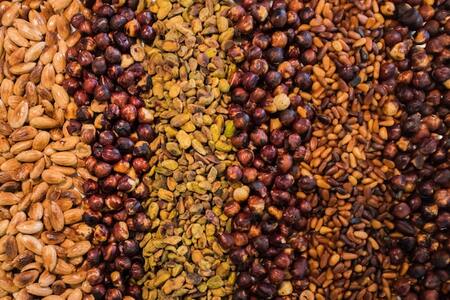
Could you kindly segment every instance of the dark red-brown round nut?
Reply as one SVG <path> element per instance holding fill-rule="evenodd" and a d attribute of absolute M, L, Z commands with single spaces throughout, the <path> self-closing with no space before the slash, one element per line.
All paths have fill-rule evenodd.
<path fill-rule="evenodd" d="M 105 199 L 105 203 L 107 207 L 111 210 L 117 210 L 123 207 L 123 201 L 119 195 L 114 194 L 112 195 L 108 195 Z"/>
<path fill-rule="evenodd" d="M 87 203 L 90 208 L 95 211 L 101 211 L 104 205 L 104 198 L 99 195 L 93 195 L 91 196 L 90 196 Z"/>
<path fill-rule="evenodd" d="M 86 274 L 86 280 L 90 283 L 88 284 L 94 285 L 102 283 L 104 279 L 104 275 L 102 273 L 100 269 L 96 268 L 91 268 L 93 269 L 89 269 Z"/>
<path fill-rule="evenodd" d="M 235 216 L 240 210 L 240 206 L 238 202 L 234 201 L 229 201 L 231 202 L 226 203 L 223 210 L 225 215 L 229 217 Z"/>
<path fill-rule="evenodd" d="M 140 264 L 136 263 L 133 263 L 131 267 L 130 274 L 133 279 L 137 280 L 141 279 L 144 275 L 145 273 L 144 269 Z"/>
<path fill-rule="evenodd" d="M 91 292 L 95 299 L 97 300 L 104 299 L 106 293 L 106 289 L 104 285 L 103 284 L 100 284 L 93 286 Z"/>
<path fill-rule="evenodd" d="M 113 225 L 112 233 L 115 239 L 120 242 L 123 241 L 127 240 L 129 237 L 129 232 L 127 224 L 124 222 L 119 222 Z"/>
<path fill-rule="evenodd" d="M 226 250 L 230 249 L 234 244 L 234 240 L 232 235 L 228 233 L 224 232 L 218 236 L 218 239 L 220 246 Z"/>
<path fill-rule="evenodd" d="M 122 293 L 119 289 L 115 288 L 111 288 L 109 289 L 108 289 L 105 296 L 105 300 L 122 300 L 123 298 Z"/>
<path fill-rule="evenodd" d="M 107 227 L 103 224 L 97 224 L 94 229 L 94 233 L 93 237 L 96 242 L 104 242 L 108 240 L 109 236 L 109 231 Z M 103 256 L 105 257 L 104 253 Z"/>
<path fill-rule="evenodd" d="M 235 165 L 227 168 L 226 175 L 227 179 L 233 182 L 237 182 L 237 181 L 241 180 L 242 176 L 242 171 L 240 167 Z"/>

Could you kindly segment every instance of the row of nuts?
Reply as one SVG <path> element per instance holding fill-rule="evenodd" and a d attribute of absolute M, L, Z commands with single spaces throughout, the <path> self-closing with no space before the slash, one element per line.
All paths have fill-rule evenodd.
<path fill-rule="evenodd" d="M 390 184 L 395 202 L 390 211 L 394 224 L 387 242 L 391 264 L 396 266 L 401 274 L 394 284 L 395 292 L 404 299 L 412 300 L 421 299 L 436 300 L 448 297 L 450 290 L 449 278 L 450 248 L 449 230 L 450 226 L 450 71 L 449 63 L 450 29 L 449 6 L 448 1 L 434 1 L 434 4 L 427 1 L 395 1 L 395 13 L 386 25 L 385 39 L 391 59 L 383 68 L 384 78 L 383 85 L 395 94 L 399 106 L 403 108 L 400 124 L 390 129 L 389 142 L 383 152 L 385 158 L 394 161 L 400 173 L 392 178 Z"/>
<path fill-rule="evenodd" d="M 138 2 L 132 1 L 112 5 L 102 1 L 96 1 L 92 6 L 92 15 L 76 14 L 71 19 L 71 24 L 81 36 L 80 40 L 67 50 L 67 65 L 64 86 L 77 105 L 76 118 L 70 121 L 72 134 L 78 134 L 91 145 L 92 153 L 85 161 L 85 165 L 91 176 L 82 186 L 86 199 L 83 220 L 94 229 L 91 239 L 93 246 L 87 254 L 86 262 L 89 268 L 86 275 L 87 280 L 92 287 L 91 294 L 96 299 L 142 299 L 141 289 L 135 282 L 144 276 L 143 263 L 138 242 L 150 227 L 150 221 L 143 211 L 140 202 L 147 198 L 149 191 L 142 179 L 150 168 L 148 161 L 151 156 L 149 145 L 154 138 L 152 126 L 153 117 L 140 98 L 138 94 L 148 88 L 150 82 L 146 76 L 141 63 L 145 56 L 142 41 L 150 42 L 155 37 L 151 26 L 152 16 L 148 11 L 136 12 Z M 90 130 L 82 130 L 89 123 Z"/>
<path fill-rule="evenodd" d="M 0 158 L 0 299 L 69 299 L 74 300 L 89 299 L 91 287 L 86 280 L 87 273 L 84 256 L 92 246 L 88 239 L 94 231 L 83 220 L 81 185 L 87 174 L 83 162 L 91 153 L 90 148 L 82 138 L 71 135 L 69 119 L 75 116 L 75 106 L 62 86 L 64 78 L 66 50 L 77 42 L 81 36 L 77 33 L 71 33 L 69 19 L 84 9 L 80 1 L 74 0 L 54 1 L 1 1 L 0 6 L 0 66 Z"/>

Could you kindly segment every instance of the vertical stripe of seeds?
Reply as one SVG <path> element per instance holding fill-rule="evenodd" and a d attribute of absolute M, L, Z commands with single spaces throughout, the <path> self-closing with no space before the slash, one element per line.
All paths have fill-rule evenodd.
<path fill-rule="evenodd" d="M 395 124 L 398 108 L 387 91 L 379 87 L 380 65 L 384 58 L 384 43 L 382 39 L 383 13 L 375 2 L 356 3 L 336 0 L 305 3 L 298 1 L 285 1 L 263 2 L 246 1 L 230 10 L 229 18 L 233 20 L 242 40 L 229 49 L 228 54 L 241 67 L 231 79 L 232 87 L 231 96 L 235 105 L 229 109 L 238 132 L 232 139 L 240 165 L 228 167 L 227 174 L 230 181 L 241 181 L 249 185 L 252 193 L 248 199 L 239 198 L 226 204 L 225 212 L 233 217 L 233 233 L 221 235 L 222 246 L 231 250 L 231 258 L 239 270 L 235 299 L 248 299 L 252 296 L 270 298 L 283 296 L 308 299 L 369 298 L 390 297 L 389 281 L 390 274 L 386 256 L 380 247 L 386 235 L 383 224 L 388 216 L 388 203 L 393 200 L 386 192 L 384 181 L 394 173 L 394 163 L 380 159 L 389 128 Z"/>
<path fill-rule="evenodd" d="M 229 6 L 227 2 L 218 0 L 198 1 L 174 1 L 162 0 L 154 3 L 151 7 L 159 21 L 153 25 L 158 35 L 153 45 L 146 50 L 150 53 L 146 64 L 153 83 L 152 91 L 143 97 L 157 120 L 155 131 L 159 136 L 152 145 L 157 149 L 151 160 L 152 169 L 146 179 L 152 192 L 144 205 L 152 222 L 152 228 L 141 242 L 145 259 L 146 277 L 143 281 L 143 299 L 204 299 L 213 300 L 228 299 L 232 292 L 235 276 L 231 262 L 217 242 L 216 235 L 229 227 L 231 219 L 223 214 L 223 204 L 232 194 L 233 188 L 225 178 L 225 169 L 236 159 L 230 141 L 233 131 L 233 124 L 227 115 L 230 100 L 227 76 L 234 66 L 227 58 L 225 49 L 231 43 L 234 31 L 226 17 Z"/>
<path fill-rule="evenodd" d="M 83 212 L 81 208 L 82 196 L 81 192 L 83 167 L 82 161 L 90 155 L 90 147 L 82 141 L 72 129 L 73 122 L 67 120 L 73 113 L 73 103 L 62 86 L 65 68 L 65 54 L 67 47 L 77 42 L 80 35 L 70 33 L 69 18 L 84 8 L 78 1 L 0 1 L 0 62 L 1 66 L 0 77 L 0 269 L 0 299 L 64 299 L 81 300 L 89 291 L 89 284 L 85 282 L 84 256 L 92 245 L 86 239 L 93 230 L 82 221 Z"/>
<path fill-rule="evenodd" d="M 423 299 L 431 300 L 448 299 L 450 292 L 449 272 L 450 254 L 449 228 L 450 224 L 450 140 L 449 136 L 450 116 L 450 69 L 449 65 L 450 27 L 450 1 L 408 1 L 395 4 L 391 3 L 389 19 L 386 23 L 384 38 L 391 61 L 382 67 L 384 76 L 383 86 L 395 92 L 396 104 L 402 108 L 401 123 L 392 128 L 389 134 L 389 142 L 383 153 L 385 158 L 394 161 L 400 172 L 390 180 L 390 186 L 395 202 L 390 212 L 394 216 L 389 237 L 386 242 L 393 274 L 397 277 L 393 289 L 396 295 L 408 300 Z"/>
<path fill-rule="evenodd" d="M 91 7 L 93 14 L 77 14 L 72 18 L 71 24 L 81 35 L 79 42 L 67 51 L 67 78 L 63 84 L 77 105 L 76 116 L 78 121 L 84 124 L 81 133 L 81 138 L 92 146 L 92 155 L 85 160 L 85 168 L 90 172 L 83 186 L 85 195 L 85 208 L 84 221 L 95 229 L 90 239 L 94 247 L 88 252 L 86 262 L 88 269 L 86 279 L 92 287 L 91 292 L 95 299 L 141 299 L 141 288 L 134 283 L 144 275 L 142 258 L 140 254 L 139 241 L 150 227 L 150 221 L 142 209 L 140 202 L 148 197 L 148 189 L 142 181 L 142 177 L 149 169 L 148 161 L 151 155 L 149 143 L 155 138 L 150 124 L 152 120 L 151 115 L 138 95 L 141 91 L 146 90 L 148 81 L 141 63 L 145 55 L 142 40 L 152 41 L 154 34 L 150 24 L 153 18 L 147 10 L 135 14 L 136 6 L 133 1 L 128 1 L 126 5 L 116 6 L 97 2 Z"/>

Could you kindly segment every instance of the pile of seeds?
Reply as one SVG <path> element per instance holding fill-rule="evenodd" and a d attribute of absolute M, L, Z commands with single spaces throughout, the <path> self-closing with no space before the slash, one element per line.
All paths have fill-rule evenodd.
<path fill-rule="evenodd" d="M 0 299 L 92 300 L 187 299 L 377 299 L 446 300 L 450 293 L 450 136 L 450 0 L 259 0 L 154 0 L 14 0 L 0 3 Z"/>
<path fill-rule="evenodd" d="M 233 75 L 231 97 L 236 105 L 229 109 L 238 132 L 232 139 L 240 165 L 229 167 L 227 173 L 229 181 L 241 181 L 250 187 L 250 197 L 238 195 L 234 200 L 226 204 L 225 212 L 233 218 L 233 233 L 220 236 L 223 247 L 231 249 L 231 258 L 240 272 L 237 280 L 236 299 L 247 299 L 251 297 L 299 296 L 308 299 L 337 299 L 341 297 L 352 299 L 392 297 L 390 281 L 396 278 L 387 256 L 381 248 L 386 236 L 385 226 L 390 226 L 388 210 L 392 199 L 386 192 L 385 180 L 394 174 L 396 165 L 390 160 L 381 160 L 382 153 L 389 129 L 396 124 L 400 106 L 391 93 L 377 82 L 386 76 L 384 46 L 382 27 L 385 15 L 389 16 L 394 8 L 389 2 L 380 7 L 374 1 L 316 1 L 306 4 L 296 1 L 283 1 L 265 2 L 246 1 L 230 10 L 230 16 L 243 39 L 227 52 L 241 69 Z"/>
<path fill-rule="evenodd" d="M 400 275 L 394 286 L 396 294 L 407 299 L 442 299 L 450 293 L 449 273 L 450 253 L 449 229 L 450 225 L 450 157 L 449 153 L 450 145 L 449 129 L 450 125 L 450 69 L 449 65 L 450 27 L 450 6 L 448 1 L 438 1 L 432 6 L 421 1 L 408 1 L 409 4 L 399 3 L 395 5 L 395 12 L 387 22 L 384 37 L 391 62 L 385 65 L 384 88 L 395 92 L 398 103 L 402 108 L 401 123 L 389 131 L 389 143 L 383 151 L 384 157 L 393 161 L 401 173 L 392 178 L 390 184 L 395 204 L 390 211 L 394 218 L 388 241 L 385 245 L 389 248 L 390 263 L 395 266 Z"/>
<path fill-rule="evenodd" d="M 230 88 L 226 77 L 231 69 L 224 50 L 229 46 L 234 32 L 225 17 L 229 8 L 223 1 L 174 1 L 160 0 L 151 7 L 158 19 L 153 26 L 157 35 L 154 46 L 146 49 L 148 56 L 145 66 L 152 77 L 153 89 L 144 98 L 147 105 L 152 110 L 157 121 L 155 131 L 158 136 L 150 146 L 156 151 L 150 162 L 152 167 L 146 182 L 150 188 L 150 197 L 144 205 L 152 222 L 152 227 L 141 243 L 147 273 L 142 282 L 144 286 L 143 299 L 221 299 L 231 294 L 235 276 L 230 263 L 214 236 L 230 225 L 230 220 L 222 211 L 224 201 L 231 196 L 232 188 L 224 177 L 225 169 L 234 159 L 229 139 L 234 131 L 233 123 L 227 119 L 227 107 L 230 97 L 225 95 Z"/>
<path fill-rule="evenodd" d="M 71 18 L 71 24 L 82 37 L 75 45 L 67 50 L 67 65 L 66 70 L 68 77 L 64 82 L 64 86 L 77 104 L 76 117 L 72 122 L 74 131 L 80 129 L 82 123 L 89 128 L 81 129 L 81 136 L 92 147 L 92 155 L 86 159 L 85 166 L 90 175 L 83 185 L 83 191 L 86 197 L 84 219 L 87 224 L 93 227 L 93 233 L 90 237 L 94 246 L 87 254 L 87 281 L 92 287 L 91 292 L 95 299 L 121 299 L 126 296 L 141 300 L 141 289 L 135 283 L 144 276 L 143 263 L 138 243 L 150 226 L 150 221 L 142 210 L 140 202 L 148 198 L 148 189 L 142 180 L 145 173 L 150 170 L 149 161 L 151 155 L 150 144 L 155 137 L 151 125 L 153 118 L 152 113 L 144 107 L 144 103 L 139 97 L 139 93 L 147 88 L 149 82 L 146 77 L 141 63 L 145 56 L 142 40 L 151 42 L 154 36 L 154 32 L 151 26 L 153 16 L 147 11 L 135 12 L 138 4 L 130 0 L 125 5 L 112 5 L 96 2 L 92 8 L 93 15 L 77 14 Z"/>
<path fill-rule="evenodd" d="M 0 63 L 2 71 L 0 77 L 0 275 L 0 298 L 5 299 L 36 299 L 43 296 L 49 299 L 82 299 L 83 295 L 90 292 L 90 287 L 85 281 L 86 275 L 83 256 L 92 246 L 86 239 L 92 234 L 92 228 L 81 221 L 83 212 L 79 207 L 82 198 L 80 191 L 86 173 L 82 162 L 92 153 L 85 140 L 76 135 L 72 135 L 71 122 L 66 120 L 75 117 L 74 105 L 61 85 L 64 78 L 66 48 L 74 45 L 81 36 L 77 33 L 71 34 L 69 22 L 73 15 L 84 10 L 79 1 L 35 1 L 17 2 L 2 1 L 0 5 Z"/>

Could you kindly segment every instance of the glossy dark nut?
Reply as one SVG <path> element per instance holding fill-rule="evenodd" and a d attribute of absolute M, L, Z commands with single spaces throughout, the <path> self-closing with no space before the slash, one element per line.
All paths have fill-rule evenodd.
<path fill-rule="evenodd" d="M 245 10 L 242 6 L 238 5 L 234 5 L 236 6 L 232 6 L 228 12 L 228 17 L 229 17 L 231 21 L 235 22 L 245 15 Z"/>
<path fill-rule="evenodd" d="M 95 35 L 94 39 L 98 48 L 102 50 L 105 50 L 112 42 L 108 34 L 103 32 L 101 33 L 97 33 L 99 34 Z"/>
<path fill-rule="evenodd" d="M 105 51 L 104 56 L 108 63 L 115 64 L 117 64 L 121 62 L 121 53 L 118 49 L 111 46 L 108 46 Z"/>
<path fill-rule="evenodd" d="M 238 202 L 234 201 L 229 201 L 231 202 L 226 203 L 223 210 L 225 215 L 229 217 L 235 216 L 240 210 L 240 206 Z"/>
<path fill-rule="evenodd" d="M 113 39 L 118 47 L 119 47 L 120 51 L 124 52 L 128 52 L 131 46 L 131 40 L 124 34 L 126 33 L 118 32 L 117 31 L 113 33 Z"/>
<path fill-rule="evenodd" d="M 265 131 L 261 129 L 256 129 L 250 134 L 250 138 L 254 146 L 259 147 L 261 147 L 267 144 L 268 142 L 268 137 Z"/>
<path fill-rule="evenodd" d="M 113 235 L 117 242 L 118 241 L 124 241 L 128 239 L 129 237 L 129 233 L 127 225 L 125 222 L 119 222 L 115 224 L 114 224 L 112 232 Z"/>
<path fill-rule="evenodd" d="M 253 283 L 254 279 L 249 273 L 245 272 L 241 272 L 238 277 L 237 280 L 237 285 L 242 288 L 248 287 Z"/>
<path fill-rule="evenodd" d="M 271 144 L 263 146 L 260 152 L 260 155 L 262 159 L 266 162 L 270 162 L 274 161 L 277 155 L 277 153 L 276 148 L 272 145 Z"/>
<path fill-rule="evenodd" d="M 410 6 L 406 4 L 398 4 L 396 8 L 399 19 L 403 24 L 407 26 L 411 29 L 416 29 L 421 27 L 423 23 L 423 18 L 415 8 Z"/>
<path fill-rule="evenodd" d="M 71 22 L 70 22 L 73 27 L 77 29 L 79 28 L 81 24 L 85 21 L 85 17 L 80 13 L 76 13 L 71 19 Z"/>
<path fill-rule="evenodd" d="M 286 25 L 287 21 L 287 14 L 285 9 L 283 8 L 279 8 L 272 10 L 270 13 L 270 23 L 276 28 L 281 28 Z"/>
<path fill-rule="evenodd" d="M 109 244 L 101 248 L 103 257 L 105 261 L 110 262 L 114 261 L 118 254 L 118 248 L 116 243 L 109 243 Z"/>
<path fill-rule="evenodd" d="M 125 24 L 127 23 L 127 19 L 123 16 L 118 14 L 112 16 L 109 22 L 110 26 L 111 29 L 115 31 L 122 29 Z"/>
<path fill-rule="evenodd" d="M 87 179 L 83 184 L 83 190 L 86 195 L 91 195 L 97 192 L 98 188 L 98 186 L 97 182 L 91 179 Z"/>
<path fill-rule="evenodd" d="M 146 215 L 145 213 L 141 212 L 140 212 L 136 214 L 134 222 L 135 224 L 136 230 L 140 232 L 147 232 L 151 227 L 152 222 L 151 221 Z"/>
<path fill-rule="evenodd" d="M 284 280 L 285 276 L 284 271 L 280 269 L 276 268 L 275 268 L 271 270 L 270 270 L 269 274 L 269 278 L 270 282 L 274 284 L 278 284 L 282 282 Z"/>
<path fill-rule="evenodd" d="M 109 26 L 109 22 L 107 18 L 95 18 L 92 22 L 92 29 L 93 33 L 97 34 L 98 33 L 105 33 L 109 32 L 110 28 Z"/>
<path fill-rule="evenodd" d="M 243 112 L 239 112 L 233 117 L 233 121 L 234 125 L 237 129 L 246 129 L 250 122 L 250 118 L 249 115 Z"/>
<path fill-rule="evenodd" d="M 105 199 L 105 203 L 107 207 L 111 210 L 117 210 L 123 207 L 123 200 L 118 195 L 114 194 L 112 195 L 108 195 Z"/>
<path fill-rule="evenodd" d="M 231 97 L 233 102 L 239 103 L 243 104 L 248 100 L 249 96 L 248 92 L 246 91 L 242 88 L 235 88 L 231 93 Z"/>
<path fill-rule="evenodd" d="M 302 49 L 306 49 L 311 47 L 312 45 L 312 34 L 308 31 L 301 31 L 296 35 L 295 40 L 296 44 Z"/>
<path fill-rule="evenodd" d="M 99 139 L 98 140 L 101 145 L 105 146 L 109 145 L 113 145 L 115 141 L 115 136 L 113 132 L 109 130 L 104 130 L 106 131 L 102 131 L 99 135 Z"/>
<path fill-rule="evenodd" d="M 145 141 L 140 141 L 135 144 L 135 145 L 132 152 L 133 156 L 139 157 L 143 157 L 147 159 L 149 159 L 151 154 L 150 147 L 149 149 L 149 144 Z"/>
<path fill-rule="evenodd" d="M 96 57 L 92 62 L 91 66 L 92 70 L 93 73 L 97 75 L 101 75 L 105 73 L 107 69 L 107 65 L 104 57 Z"/>
<path fill-rule="evenodd" d="M 104 224 L 97 224 L 94 229 L 94 240 L 97 242 L 106 242 L 109 237 L 109 232 L 107 228 Z M 103 253 L 104 258 L 105 257 L 105 253 Z"/>
<path fill-rule="evenodd" d="M 145 274 L 144 267 L 137 263 L 133 263 L 131 267 L 130 274 L 133 279 L 138 280 L 142 278 Z"/>
<path fill-rule="evenodd" d="M 68 133 L 75 136 L 80 134 L 81 133 L 82 123 L 76 120 L 69 120 L 66 128 L 67 128 Z"/>
<path fill-rule="evenodd" d="M 90 196 L 87 203 L 88 203 L 89 208 L 95 211 L 101 211 L 104 205 L 104 198 L 98 195 L 93 195 L 91 196 Z"/>
<path fill-rule="evenodd" d="M 274 285 L 266 283 L 262 282 L 264 283 L 259 283 L 257 289 L 257 295 L 266 299 L 270 299 L 271 298 L 275 295 L 276 291 L 276 287 Z"/>
<path fill-rule="evenodd" d="M 252 162 L 254 158 L 254 156 L 253 152 L 249 149 L 242 149 L 237 152 L 237 157 L 240 163 L 244 166 L 249 166 Z"/>
<path fill-rule="evenodd" d="M 355 68 L 352 66 L 345 66 L 339 69 L 339 75 L 344 81 L 349 82 L 354 79 L 354 78 L 356 75 Z"/>
<path fill-rule="evenodd" d="M 130 97 L 127 92 L 121 91 L 119 92 L 113 92 L 111 96 L 111 103 L 117 105 L 119 108 L 120 109 L 124 107 L 128 102 Z"/>
<path fill-rule="evenodd" d="M 253 31 L 254 25 L 254 23 L 253 16 L 249 15 L 244 15 L 243 17 L 239 19 L 235 26 L 237 30 L 241 32 L 243 34 L 249 34 Z"/>
<path fill-rule="evenodd" d="M 153 28 L 149 25 L 143 25 L 142 27 L 141 25 L 140 36 L 145 42 L 150 43 L 155 39 L 156 35 L 156 33 Z"/>
<path fill-rule="evenodd" d="M 103 148 L 102 155 L 102 159 L 107 162 L 112 163 L 119 161 L 121 158 L 121 154 L 119 150 L 111 145 L 107 145 Z"/>
<path fill-rule="evenodd" d="M 72 95 L 78 90 L 79 86 L 79 82 L 74 78 L 69 78 L 65 80 L 64 80 L 62 84 L 64 88 L 68 93 L 70 95 Z"/>
<path fill-rule="evenodd" d="M 284 58 L 284 50 L 281 48 L 274 47 L 267 50 L 266 49 L 265 55 L 266 59 L 272 64 L 277 65 L 282 62 L 283 62 Z"/>
<path fill-rule="evenodd" d="M 117 187 L 117 190 L 124 192 L 129 192 L 135 188 L 136 182 L 127 175 L 124 175 L 119 179 Z"/>
<path fill-rule="evenodd" d="M 103 178 L 111 174 L 112 170 L 112 166 L 110 164 L 103 162 L 98 162 L 94 170 L 95 176 L 100 177 L 98 178 Z"/>
<path fill-rule="evenodd" d="M 123 251 L 123 255 L 130 257 L 135 255 L 139 253 L 140 250 L 138 242 L 135 240 L 126 240 L 121 244 Z"/>
<path fill-rule="evenodd" d="M 113 127 L 113 131 L 119 136 L 124 137 L 130 136 L 131 132 L 131 124 L 123 120 L 120 120 L 116 122 Z"/>
<path fill-rule="evenodd" d="M 96 86 L 97 86 L 98 82 L 96 79 L 92 78 L 88 78 L 83 81 L 83 88 L 84 92 L 88 93 L 89 94 L 93 94 Z"/>
<path fill-rule="evenodd" d="M 253 247 L 254 246 L 260 253 L 264 253 L 269 247 L 269 240 L 267 236 L 263 235 L 261 235 L 252 240 Z"/>
<path fill-rule="evenodd" d="M 291 270 L 291 274 L 295 277 L 302 279 L 307 275 L 308 270 L 308 266 L 306 258 L 302 257 L 299 257 L 294 263 Z"/>
<path fill-rule="evenodd" d="M 135 83 L 136 78 L 133 72 L 126 70 L 118 77 L 117 81 L 123 88 L 127 88 L 131 86 Z"/>
<path fill-rule="evenodd" d="M 69 76 L 73 77 L 80 78 L 82 73 L 82 68 L 80 64 L 78 62 L 72 61 L 73 62 L 69 62 L 66 67 L 66 72 Z"/>
<path fill-rule="evenodd" d="M 227 168 L 226 175 L 227 179 L 233 182 L 239 181 L 242 177 L 242 171 L 240 167 L 238 166 L 231 166 Z"/>
<path fill-rule="evenodd" d="M 134 146 L 134 144 L 132 140 L 127 137 L 119 137 L 116 142 L 116 146 L 122 154 L 128 153 L 132 151 Z"/>
<path fill-rule="evenodd" d="M 143 11 L 139 13 L 136 16 L 137 21 L 142 25 L 150 25 L 152 22 L 153 18 L 150 12 L 148 11 Z"/>
<path fill-rule="evenodd" d="M 106 289 L 104 285 L 102 284 L 98 284 L 94 286 L 93 285 L 91 292 L 95 299 L 98 300 L 104 299 L 106 293 Z"/>
<path fill-rule="evenodd" d="M 222 248 L 226 250 L 230 249 L 234 244 L 234 240 L 232 235 L 228 233 L 224 232 L 218 236 L 218 241 Z"/>
<path fill-rule="evenodd" d="M 77 60 L 79 64 L 83 67 L 85 67 L 89 65 L 93 62 L 94 57 L 93 56 L 89 51 L 83 50 L 78 53 L 78 55 Z"/>
<path fill-rule="evenodd" d="M 280 72 L 274 71 L 269 71 L 265 76 L 265 81 L 268 86 L 274 88 L 282 83 L 282 76 Z"/>
<path fill-rule="evenodd" d="M 392 213 L 395 217 L 400 218 L 404 218 L 408 216 L 410 214 L 411 210 L 407 203 L 401 202 L 403 203 L 400 203 L 395 206 L 394 207 Z"/>
<path fill-rule="evenodd" d="M 92 25 L 91 21 L 87 20 L 85 20 L 79 24 L 78 29 L 79 32 L 85 34 L 90 35 L 92 32 Z"/>
<path fill-rule="evenodd" d="M 120 256 L 116 258 L 114 262 L 116 270 L 122 272 L 130 269 L 132 264 L 130 258 L 129 258 L 125 256 Z"/>
<path fill-rule="evenodd" d="M 105 296 L 105 300 L 122 300 L 123 298 L 122 292 L 119 289 L 115 288 L 111 288 L 109 289 L 108 289 Z"/>
<path fill-rule="evenodd" d="M 98 265 L 100 262 L 102 258 L 102 254 L 98 246 L 89 250 L 86 255 L 86 259 L 92 267 L 93 266 Z"/>
<path fill-rule="evenodd" d="M 101 270 L 97 268 L 91 268 L 93 269 L 89 269 L 86 274 L 86 280 L 92 285 L 96 285 L 102 283 L 104 279 L 104 275 L 103 275 Z"/>
<path fill-rule="evenodd" d="M 136 131 L 140 140 L 146 141 L 149 142 L 153 141 L 154 137 L 155 137 L 155 133 L 153 129 L 150 124 L 141 124 L 137 127 Z"/>
<path fill-rule="evenodd" d="M 234 217 L 233 221 L 233 225 L 234 229 L 241 231 L 245 231 L 249 230 L 251 223 L 251 216 L 249 213 L 241 212 Z"/>

